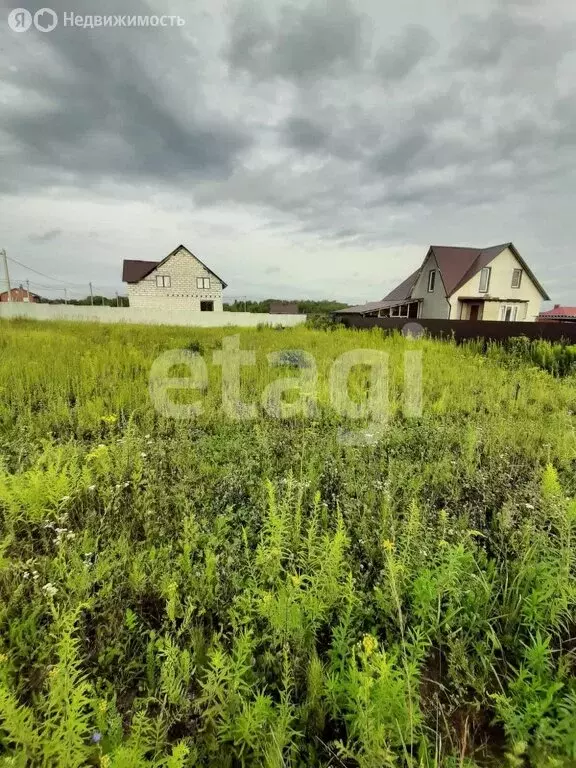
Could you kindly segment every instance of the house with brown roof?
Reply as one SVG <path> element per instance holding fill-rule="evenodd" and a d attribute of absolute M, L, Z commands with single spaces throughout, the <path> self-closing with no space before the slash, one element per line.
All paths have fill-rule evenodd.
<path fill-rule="evenodd" d="M 512 242 L 486 248 L 430 246 L 421 266 L 380 301 L 341 310 L 336 314 L 358 314 L 366 316 L 466 320 L 535 321 L 539 314 L 542 301 L 550 298 Z"/>
<path fill-rule="evenodd" d="M 180 245 L 160 261 L 124 260 L 122 280 L 127 284 L 130 307 L 154 309 L 184 309 L 198 311 L 223 311 L 222 291 L 228 285 L 196 256 L 183 245 Z"/>
<path fill-rule="evenodd" d="M 288 314 L 295 315 L 299 314 L 298 303 L 289 301 L 274 300 L 270 302 L 269 312 L 272 314 Z"/>

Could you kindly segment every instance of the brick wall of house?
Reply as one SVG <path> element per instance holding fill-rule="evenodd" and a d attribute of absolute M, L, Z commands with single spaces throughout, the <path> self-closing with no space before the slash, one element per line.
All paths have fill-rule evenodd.
<path fill-rule="evenodd" d="M 222 292 L 222 283 L 212 274 L 191 254 L 187 250 L 182 248 L 177 251 L 163 264 L 154 270 L 137 284 L 128 284 L 128 294 L 130 307 L 137 308 L 162 309 L 184 309 L 200 311 L 201 307 L 201 301 L 214 301 L 214 311 L 219 312 L 223 311 Z M 159 287 L 156 280 L 157 276 L 170 276 L 170 287 Z M 210 289 L 203 289 L 197 287 L 197 278 L 210 278 Z"/>
<path fill-rule="evenodd" d="M 21 287 L 19 288 L 12 288 L 10 294 L 10 301 L 15 302 L 27 302 L 34 303 L 38 301 L 38 297 L 34 294 Z M 9 296 L 8 291 L 0 292 L 0 302 L 9 302 Z"/>

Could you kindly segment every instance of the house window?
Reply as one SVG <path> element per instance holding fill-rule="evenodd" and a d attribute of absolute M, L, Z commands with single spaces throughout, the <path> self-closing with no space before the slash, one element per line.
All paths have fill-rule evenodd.
<path fill-rule="evenodd" d="M 500 313 L 500 321 L 511 322 L 516 321 L 517 317 L 518 307 L 516 306 L 502 305 Z"/>
<path fill-rule="evenodd" d="M 518 268 L 513 270 L 512 283 L 511 287 L 515 289 L 519 289 L 521 285 L 522 276 L 523 270 Z"/>
<path fill-rule="evenodd" d="M 428 282 L 428 292 L 434 292 L 435 286 L 436 274 L 436 270 L 433 269 L 429 271 Z"/>
<path fill-rule="evenodd" d="M 198 277 L 197 280 L 197 288 L 200 289 L 210 289 L 210 278 L 202 277 Z"/>
<path fill-rule="evenodd" d="M 491 267 L 486 267 L 481 270 L 479 292 L 483 293 L 487 293 L 489 289 L 491 272 Z"/>
<path fill-rule="evenodd" d="M 156 278 L 156 285 L 157 287 L 161 287 L 170 288 L 171 286 L 171 280 L 170 276 L 157 275 Z"/>
<path fill-rule="evenodd" d="M 204 312 L 205 311 L 214 311 L 214 302 L 212 301 L 201 301 L 200 304 L 200 310 Z"/>

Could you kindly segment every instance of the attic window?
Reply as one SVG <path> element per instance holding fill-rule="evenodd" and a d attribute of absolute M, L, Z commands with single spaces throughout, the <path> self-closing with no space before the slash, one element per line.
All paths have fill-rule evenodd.
<path fill-rule="evenodd" d="M 197 288 L 200 289 L 210 289 L 210 278 L 202 277 L 198 277 L 197 280 Z"/>
<path fill-rule="evenodd" d="M 491 267 L 486 267 L 482 269 L 480 275 L 480 281 L 479 292 L 483 293 L 487 293 L 489 289 L 491 272 Z"/>
<path fill-rule="evenodd" d="M 433 269 L 429 271 L 428 282 L 428 292 L 434 292 L 435 286 L 436 272 L 437 271 Z"/>
<path fill-rule="evenodd" d="M 513 270 L 512 283 L 511 287 L 515 289 L 519 289 L 521 285 L 522 276 L 523 270 L 519 268 Z"/>
<path fill-rule="evenodd" d="M 156 285 L 157 287 L 161 287 L 170 288 L 171 286 L 171 280 L 170 276 L 157 275 L 156 278 Z"/>

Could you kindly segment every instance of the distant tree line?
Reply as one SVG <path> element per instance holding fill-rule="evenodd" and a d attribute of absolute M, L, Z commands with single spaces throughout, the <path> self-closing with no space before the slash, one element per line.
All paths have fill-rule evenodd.
<path fill-rule="evenodd" d="M 93 298 L 89 295 L 84 298 L 78 299 L 69 298 L 67 304 L 81 306 L 94 304 L 96 306 L 128 307 L 129 305 L 127 296 L 122 296 L 110 298 L 99 295 L 94 295 Z M 60 304 L 64 303 L 64 299 L 60 298 L 56 299 L 50 299 L 42 297 L 39 297 L 39 303 L 56 304 Z"/>
<path fill-rule="evenodd" d="M 299 313 L 308 315 L 323 314 L 328 314 L 348 306 L 347 304 L 333 300 L 302 300 L 298 301 L 293 300 L 289 302 L 297 304 Z M 269 313 L 271 303 L 276 302 L 283 302 L 287 300 L 267 299 L 261 301 L 249 300 L 236 300 L 232 303 L 224 303 L 224 310 L 234 312 Z M 129 307 L 128 296 L 120 296 L 111 298 L 99 295 L 93 295 L 93 301 L 89 295 L 79 299 L 68 299 L 68 304 L 80 306 L 93 304 L 96 306 Z M 39 297 L 39 303 L 60 304 L 64 303 L 63 298 L 53 299 Z"/>
<path fill-rule="evenodd" d="M 333 300 L 293 300 L 288 303 L 297 303 L 299 314 L 328 314 L 348 306 L 347 304 Z M 224 303 L 224 311 L 238 312 L 269 313 L 271 303 L 276 302 L 283 302 L 287 300 L 271 299 L 266 299 L 261 301 L 245 300 L 236 300 L 232 303 Z"/>

